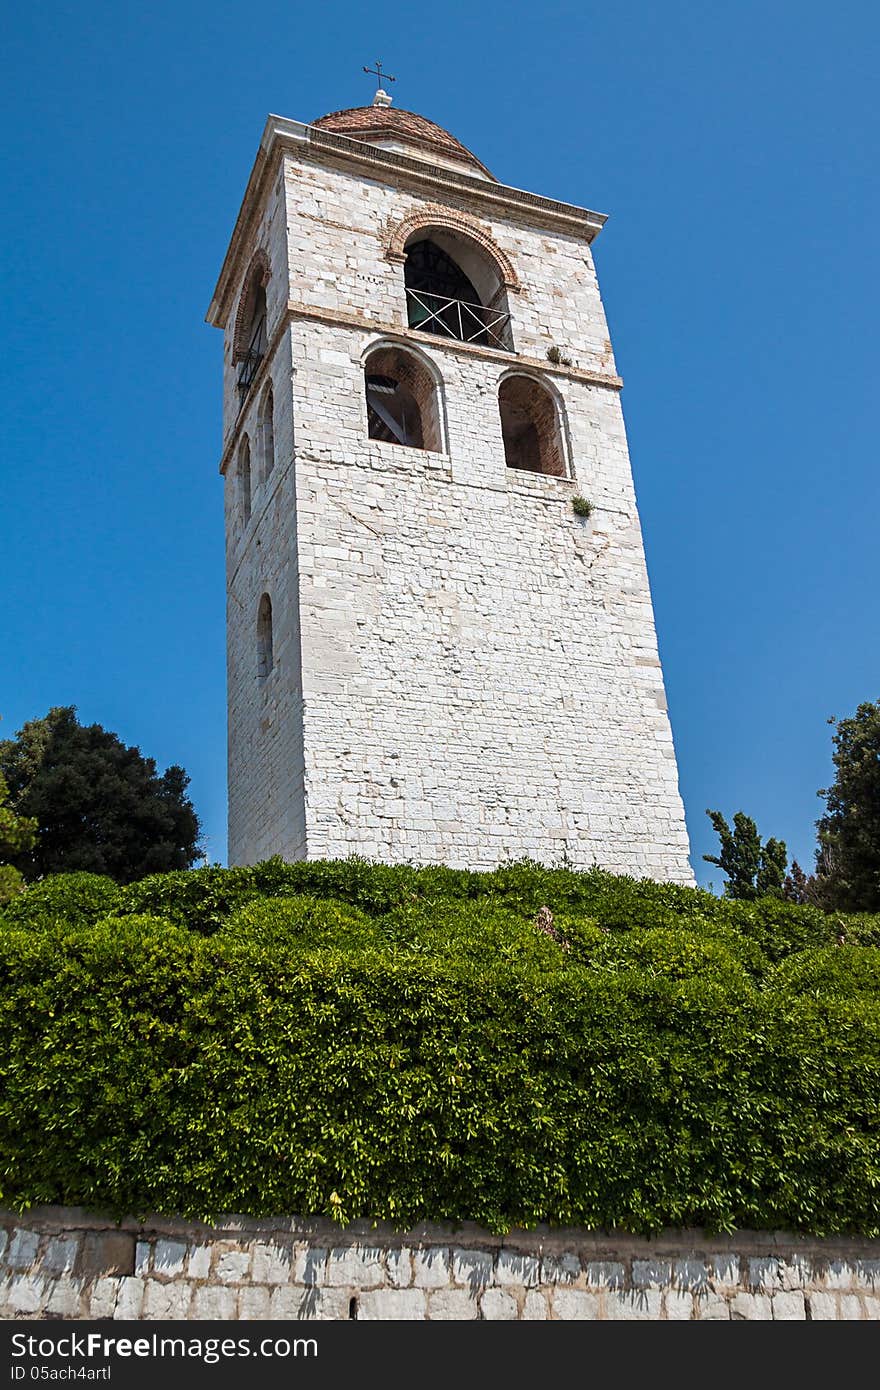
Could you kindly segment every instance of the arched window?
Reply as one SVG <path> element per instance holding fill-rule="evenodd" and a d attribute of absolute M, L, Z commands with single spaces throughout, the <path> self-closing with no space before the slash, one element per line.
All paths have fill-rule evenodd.
<path fill-rule="evenodd" d="M 273 631 L 272 608 L 271 600 L 268 594 L 264 593 L 260 600 L 257 621 L 257 639 L 258 677 L 265 678 L 270 674 L 273 668 L 274 659 L 273 650 Z"/>
<path fill-rule="evenodd" d="M 365 359 L 364 369 L 369 438 L 439 452 L 443 450 L 438 388 L 430 370 L 420 357 L 396 346 L 387 345 L 374 348 Z"/>
<path fill-rule="evenodd" d="M 247 433 L 242 439 L 239 449 L 237 475 L 238 506 L 240 521 L 243 527 L 248 524 L 251 514 L 251 468 L 250 445 Z"/>
<path fill-rule="evenodd" d="M 515 374 L 504 378 L 499 389 L 499 405 L 506 464 L 509 468 L 530 471 L 558 477 L 567 477 L 568 471 L 559 414 L 555 399 L 549 390 L 532 377 Z"/>
<path fill-rule="evenodd" d="M 262 252 L 255 259 L 244 286 L 239 304 L 234 334 L 233 355 L 234 362 L 240 364 L 237 382 L 242 404 L 245 399 L 266 351 L 267 343 L 267 314 L 266 285 L 268 277 L 268 262 Z"/>
<path fill-rule="evenodd" d="M 261 467 L 261 478 L 264 483 L 271 475 L 274 465 L 274 401 L 272 385 L 268 383 L 262 397 L 260 417 Z"/>
<path fill-rule="evenodd" d="M 508 350 L 511 346 L 505 285 L 495 264 L 471 240 L 440 228 L 431 229 L 429 234 L 423 228 L 414 233 L 407 246 L 404 273 L 408 323 L 410 327 L 445 337 Z"/>

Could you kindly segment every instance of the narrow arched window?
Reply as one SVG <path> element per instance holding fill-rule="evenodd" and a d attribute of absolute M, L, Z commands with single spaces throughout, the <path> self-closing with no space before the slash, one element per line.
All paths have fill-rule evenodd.
<path fill-rule="evenodd" d="M 272 387 L 270 382 L 266 388 L 262 398 L 260 421 L 261 453 L 261 477 L 263 481 L 269 478 L 274 467 L 275 444 L 274 439 L 274 400 Z"/>
<path fill-rule="evenodd" d="M 265 678 L 270 674 L 274 665 L 272 604 L 269 595 L 264 593 L 260 600 L 257 621 L 257 655 L 258 677 Z"/>
<path fill-rule="evenodd" d="M 251 466 L 250 445 L 248 437 L 245 433 L 239 448 L 237 472 L 238 494 L 238 506 L 240 521 L 243 527 L 248 524 L 251 514 Z"/>
<path fill-rule="evenodd" d="M 437 386 L 430 370 L 421 359 L 410 352 L 394 346 L 381 346 L 370 352 L 365 361 L 365 387 L 369 438 L 442 453 L 441 418 Z"/>
<path fill-rule="evenodd" d="M 507 350 L 511 345 L 505 288 L 496 268 L 472 242 L 442 229 L 433 229 L 427 237 L 423 229 L 407 244 L 404 277 L 407 304 L 407 320 L 410 327 L 440 336 Z"/>
<path fill-rule="evenodd" d="M 499 389 L 499 405 L 506 466 L 510 468 L 560 477 L 567 476 L 568 471 L 559 414 L 555 400 L 550 391 L 534 378 L 523 375 L 510 375 L 503 380 Z"/>

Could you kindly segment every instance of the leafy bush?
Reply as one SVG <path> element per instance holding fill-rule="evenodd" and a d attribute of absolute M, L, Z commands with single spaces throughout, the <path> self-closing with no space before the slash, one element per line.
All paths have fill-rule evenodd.
<path fill-rule="evenodd" d="M 10 925 L 38 928 L 57 922 L 79 925 L 90 925 L 110 913 L 121 890 L 109 877 L 83 872 L 55 875 L 33 884 L 4 907 L 0 920 Z"/>
<path fill-rule="evenodd" d="M 880 972 L 876 918 L 846 918 L 845 946 L 837 946 L 841 919 L 774 900 L 739 903 L 680 887 L 519 863 L 488 873 L 334 861 L 286 865 L 276 859 L 252 868 L 157 874 L 121 890 L 91 875 L 66 875 L 32 887 L 0 915 L 0 1200 L 10 1205 L 62 1202 L 123 1213 L 155 1210 L 207 1218 L 223 1211 L 384 1219 L 404 1227 L 420 1220 L 479 1221 L 497 1230 L 546 1222 L 654 1231 L 664 1226 L 781 1227 L 824 1233 L 880 1234 Z"/>

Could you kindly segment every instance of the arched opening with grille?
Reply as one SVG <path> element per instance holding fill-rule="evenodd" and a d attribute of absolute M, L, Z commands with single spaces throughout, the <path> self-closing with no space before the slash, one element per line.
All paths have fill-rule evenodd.
<path fill-rule="evenodd" d="M 499 387 L 499 406 L 506 464 L 508 468 L 565 478 L 569 473 L 559 408 L 552 392 L 535 378 L 520 374 L 505 376 Z"/>
<path fill-rule="evenodd" d="M 265 678 L 271 673 L 274 663 L 273 632 L 273 620 L 271 599 L 265 592 L 260 599 L 257 621 L 257 654 L 258 674 L 259 678 Z"/>
<path fill-rule="evenodd" d="M 233 363 L 239 365 L 237 382 L 241 404 L 246 397 L 266 351 L 267 343 L 267 312 L 266 285 L 268 281 L 268 262 L 264 253 L 257 253 L 246 278 L 240 299 L 236 319 L 233 343 Z"/>
<path fill-rule="evenodd" d="M 364 361 L 368 432 L 370 439 L 443 453 L 443 442 L 439 385 L 425 361 L 413 352 L 395 345 L 379 345 L 369 352 Z"/>
<path fill-rule="evenodd" d="M 273 471 L 275 459 L 274 422 L 274 396 L 271 382 L 266 385 L 261 402 L 259 425 L 261 461 L 261 480 L 265 482 Z"/>
<path fill-rule="evenodd" d="M 464 235 L 439 227 L 421 227 L 410 236 L 405 249 L 404 275 L 408 324 L 412 328 L 465 342 L 507 350 L 512 348 L 506 286 L 497 264 L 473 241 Z"/>
<path fill-rule="evenodd" d="M 236 474 L 237 478 L 237 504 L 240 524 L 243 528 L 248 524 L 251 514 L 251 464 L 250 443 L 247 433 L 242 438 L 239 448 Z"/>

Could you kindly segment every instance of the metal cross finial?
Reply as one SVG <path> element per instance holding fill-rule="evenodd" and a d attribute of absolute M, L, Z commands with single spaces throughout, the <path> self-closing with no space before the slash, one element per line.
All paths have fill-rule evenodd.
<path fill-rule="evenodd" d="M 382 69 L 381 61 L 377 60 L 375 68 L 363 67 L 363 72 L 376 75 L 378 80 L 378 88 L 381 89 L 383 80 L 390 82 L 394 82 L 397 78 L 388 74 L 383 74 Z"/>

